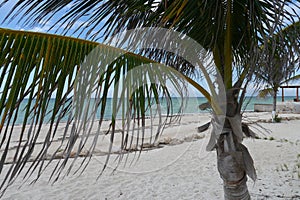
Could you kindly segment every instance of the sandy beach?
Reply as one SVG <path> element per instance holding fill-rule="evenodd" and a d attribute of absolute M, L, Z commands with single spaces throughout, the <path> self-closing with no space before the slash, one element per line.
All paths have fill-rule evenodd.
<path fill-rule="evenodd" d="M 99 178 L 106 156 L 93 156 L 86 170 L 80 175 L 71 173 L 67 176 L 61 178 L 53 184 L 48 181 L 53 168 L 58 160 L 53 161 L 35 184 L 29 185 L 34 176 L 24 183 L 21 176 L 7 190 L 2 199 L 28 199 L 32 200 L 47 199 L 137 199 L 214 199 L 223 199 L 222 181 L 217 170 L 216 161 L 216 152 L 207 152 L 205 148 L 209 138 L 208 131 L 197 133 L 197 127 L 209 121 L 209 114 L 192 114 L 183 116 L 181 122 L 166 128 L 160 140 L 164 145 L 147 151 L 143 151 L 138 159 L 139 153 L 129 153 L 127 163 L 124 158 L 117 170 L 113 170 L 118 162 L 116 155 L 112 155 L 110 165 Z M 270 113 L 258 113 L 250 112 L 245 114 L 244 122 L 251 123 L 250 128 L 258 135 L 258 139 L 245 139 L 244 143 L 253 157 L 258 178 L 256 183 L 249 179 L 248 186 L 252 199 L 276 199 L 280 200 L 293 199 L 300 199 L 300 114 L 279 114 L 284 120 L 280 123 L 269 123 Z M 82 158 L 78 158 L 73 171 L 80 165 Z M 3 174 L 8 170 L 8 163 Z"/>

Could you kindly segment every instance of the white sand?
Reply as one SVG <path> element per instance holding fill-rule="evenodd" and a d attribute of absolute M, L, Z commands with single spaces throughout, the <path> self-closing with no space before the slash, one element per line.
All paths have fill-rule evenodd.
<path fill-rule="evenodd" d="M 168 145 L 158 149 L 142 152 L 140 159 L 131 166 L 125 166 L 121 165 L 112 175 L 112 169 L 108 168 L 100 178 L 96 180 L 102 168 L 105 156 L 94 156 L 88 167 L 82 175 L 70 175 L 52 185 L 47 182 L 55 163 L 49 167 L 35 185 L 24 184 L 19 188 L 22 183 L 22 179 L 18 179 L 4 194 L 3 199 L 28 199 L 32 200 L 45 199 L 219 199 L 223 199 L 222 181 L 217 171 L 215 152 L 206 152 L 205 147 L 209 138 L 208 132 L 204 132 L 205 138 L 190 142 L 186 141 L 177 145 Z M 245 139 L 244 142 L 253 157 L 257 171 L 258 179 L 254 184 L 250 179 L 248 185 L 252 199 L 300 199 L 300 120 L 285 120 L 281 123 L 276 124 L 270 123 L 260 123 L 258 124 L 272 132 L 268 133 L 260 128 L 259 130 L 261 139 Z M 182 118 L 181 125 L 175 125 L 166 129 L 162 138 L 183 140 L 197 133 L 196 127 L 209 121 L 209 116 L 188 115 Z M 269 119 L 269 113 L 247 113 L 247 120 Z M 129 165 L 135 154 L 131 153 L 127 165 Z M 285 115 L 282 117 L 294 118 L 300 115 Z M 252 125 L 252 131 L 259 126 Z M 110 160 L 114 161 L 114 154 Z M 4 174 L 0 178 L 2 179 Z"/>

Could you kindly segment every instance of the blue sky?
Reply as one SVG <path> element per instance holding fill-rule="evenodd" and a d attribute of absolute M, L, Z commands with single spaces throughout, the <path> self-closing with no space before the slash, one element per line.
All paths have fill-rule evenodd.
<path fill-rule="evenodd" d="M 43 27 L 36 25 L 38 26 L 29 27 L 31 26 L 25 26 L 20 23 L 16 22 L 20 19 L 20 17 L 16 18 L 17 19 L 9 23 L 7 21 L 3 23 L 4 18 L 6 17 L 9 12 L 13 7 L 13 5 L 18 1 L 16 0 L 12 0 L 7 3 L 1 8 L 0 17 L 0 21 L 2 29 L 3 28 L 7 28 L 17 30 L 24 30 L 42 32 L 47 32 L 47 30 L 51 27 L 49 26 L 51 22 L 47 25 Z"/>
<path fill-rule="evenodd" d="M 29 31 L 40 32 L 55 33 L 55 29 L 49 31 L 49 29 L 57 19 L 60 19 L 57 16 L 61 16 L 59 14 L 54 17 L 54 18 L 47 22 L 43 22 L 45 23 L 42 27 L 42 24 L 36 24 L 33 26 L 24 26 L 23 21 L 19 23 L 17 22 L 20 18 L 19 16 L 13 21 L 9 23 L 8 22 L 2 23 L 5 17 L 8 13 L 13 7 L 13 5 L 18 1 L 16 0 L 10 0 L 9 2 L 5 4 L 1 9 L 0 7 L 0 27 L 3 28 L 7 28 L 17 30 L 24 30 Z M 72 34 L 73 31 L 77 28 L 79 24 L 83 22 L 83 20 L 79 20 L 67 35 L 75 37 L 77 37 L 77 34 L 73 35 Z M 296 92 L 295 91 L 294 89 L 286 89 L 284 94 L 294 96 Z M 252 95 L 254 91 L 255 86 L 250 85 L 248 88 L 248 95 Z M 61 12 L 64 12 L 70 8 L 71 7 L 67 7 Z M 299 8 L 295 11 L 300 14 L 300 12 Z M 197 93 L 196 91 L 192 91 L 192 93 Z M 83 36 L 79 36 L 84 39 L 84 34 Z M 281 95 L 281 91 L 280 90 L 279 95 Z M 0 0 L 1 4 L 3 0 Z M 97 40 L 100 41 L 102 40 Z"/>
<path fill-rule="evenodd" d="M 60 12 L 56 14 L 53 18 L 48 21 L 43 21 L 39 24 L 29 25 L 25 25 L 23 19 L 20 23 L 19 20 L 21 19 L 19 15 L 11 22 L 10 23 L 7 19 L 4 23 L 3 21 L 9 12 L 12 10 L 13 6 L 17 1 L 18 0 L 10 0 L 2 7 L 0 9 L 0 26 L 1 28 L 5 28 L 17 30 L 24 30 L 28 31 L 41 32 L 57 34 L 61 34 L 61 32 L 55 32 L 57 26 L 50 30 L 51 26 L 53 26 L 56 21 L 60 19 L 60 16 L 69 9 L 71 8 L 71 6 L 67 6 Z M 78 34 L 73 34 L 73 33 L 76 29 L 81 24 L 84 22 L 84 18 L 82 18 L 74 24 L 72 28 L 66 35 L 76 37 L 78 37 Z M 86 34 L 81 34 L 79 37 L 84 39 L 85 35 Z M 0 4 L 1 4 L 3 0 L 0 0 Z M 98 39 L 99 43 L 101 39 L 100 40 Z M 60 25 L 61 23 L 57 24 Z M 65 25 L 61 26 L 64 27 Z"/>

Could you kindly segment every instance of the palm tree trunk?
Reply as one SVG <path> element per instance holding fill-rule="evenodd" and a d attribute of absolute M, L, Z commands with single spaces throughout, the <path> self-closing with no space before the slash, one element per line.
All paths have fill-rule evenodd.
<path fill-rule="evenodd" d="M 224 134 L 219 138 L 217 152 L 218 166 L 218 170 L 223 181 L 224 197 L 225 200 L 250 200 L 250 195 L 247 186 L 246 181 L 247 183 L 247 177 L 243 157 L 243 152 L 236 149 L 232 139 L 233 133 L 229 132 Z"/>
<path fill-rule="evenodd" d="M 274 89 L 273 99 L 273 103 L 272 118 L 272 122 L 275 122 L 276 113 L 277 99 L 277 90 Z"/>
<path fill-rule="evenodd" d="M 251 178 L 255 179 L 256 175 L 255 170 L 253 166 L 253 161 L 246 147 L 241 144 L 243 137 L 241 119 L 240 113 L 238 109 L 237 94 L 234 92 L 229 92 L 227 95 L 227 105 L 226 118 L 222 133 L 217 140 L 216 148 L 217 150 L 217 158 L 218 170 L 223 181 L 224 185 L 224 196 L 225 200 L 250 200 L 250 195 L 247 186 L 247 173 Z"/>
<path fill-rule="evenodd" d="M 251 198 L 246 184 L 247 178 L 245 175 L 243 179 L 242 179 L 240 184 L 236 185 L 224 185 L 224 193 L 225 191 L 224 199 L 227 200 L 250 200 Z"/>

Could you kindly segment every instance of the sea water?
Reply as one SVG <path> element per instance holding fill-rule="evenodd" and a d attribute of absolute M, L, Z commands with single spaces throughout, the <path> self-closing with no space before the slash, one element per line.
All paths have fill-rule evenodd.
<path fill-rule="evenodd" d="M 203 111 L 199 109 L 199 105 L 207 102 L 206 97 L 193 97 L 185 98 L 183 106 L 182 108 L 182 99 L 174 97 L 172 97 L 172 108 L 169 112 L 169 114 L 174 115 L 180 112 L 183 114 L 187 114 L 209 112 L 208 110 Z M 273 98 L 269 97 L 265 98 L 250 97 L 246 97 L 243 104 L 242 111 L 254 111 L 254 104 L 261 103 L 272 104 Z M 24 120 L 26 107 L 28 102 L 25 98 L 21 104 L 18 113 L 15 117 L 15 124 L 22 124 Z M 108 98 L 103 118 L 107 120 L 112 119 L 112 108 L 113 100 L 112 98 Z M 49 102 L 45 118 L 44 119 L 44 123 L 49 123 L 51 116 L 51 110 L 53 109 L 55 100 L 51 99 Z M 168 111 L 167 100 L 162 100 L 160 104 L 161 113 L 165 115 Z M 95 115 L 95 120 L 100 119 L 100 109 L 98 109 Z M 122 118 L 122 110 L 116 113 L 116 118 Z M 285 101 L 293 101 L 294 97 L 292 96 L 285 97 Z M 67 121 L 69 115 L 67 114 L 62 118 L 61 122 Z M 156 105 L 153 103 L 153 112 L 157 111 Z M 281 102 L 281 98 L 280 95 L 277 99 L 277 102 Z M 149 108 L 146 114 L 150 115 Z M 12 125 L 12 120 L 8 123 Z M 29 116 L 28 123 L 31 121 Z M 93 103 L 93 99 L 91 102 Z M 91 111 L 91 107 L 89 110 Z"/>

